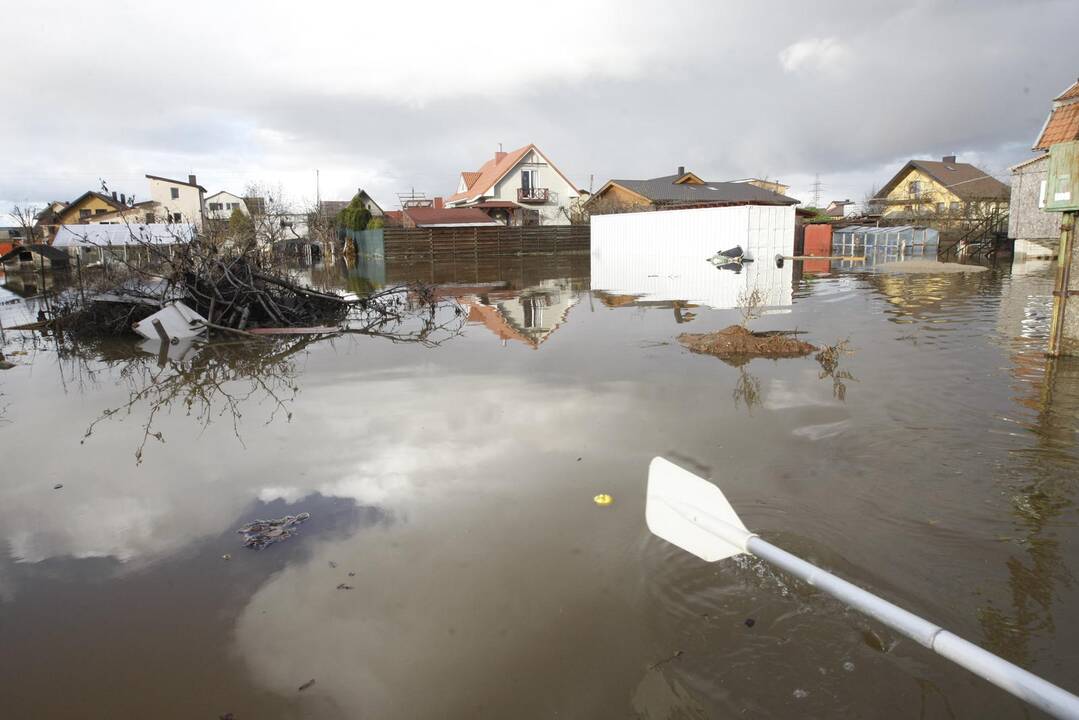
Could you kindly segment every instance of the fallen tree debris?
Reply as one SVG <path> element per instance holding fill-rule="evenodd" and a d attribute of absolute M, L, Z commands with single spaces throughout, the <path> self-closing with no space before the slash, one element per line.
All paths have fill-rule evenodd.
<path fill-rule="evenodd" d="M 259 550 L 286 539 L 297 533 L 296 527 L 310 518 L 310 514 L 305 511 L 296 515 L 287 515 L 281 518 L 270 520 L 263 520 L 259 519 L 240 528 L 237 532 L 244 535 L 244 546 Z"/>
<path fill-rule="evenodd" d="M 818 350 L 815 346 L 792 337 L 793 332 L 772 331 L 754 332 L 741 325 L 733 325 L 721 330 L 709 333 L 684 333 L 678 336 L 679 342 L 692 352 L 711 355 L 724 359 L 781 358 L 802 357 Z"/>

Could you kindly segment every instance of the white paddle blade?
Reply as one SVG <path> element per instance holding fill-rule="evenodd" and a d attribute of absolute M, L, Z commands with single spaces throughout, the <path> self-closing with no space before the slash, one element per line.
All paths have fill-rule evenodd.
<path fill-rule="evenodd" d="M 745 552 L 745 543 L 751 535 L 721 491 L 716 485 L 660 457 L 656 457 L 650 462 L 646 506 L 646 523 L 653 534 L 709 562 L 713 562 Z"/>

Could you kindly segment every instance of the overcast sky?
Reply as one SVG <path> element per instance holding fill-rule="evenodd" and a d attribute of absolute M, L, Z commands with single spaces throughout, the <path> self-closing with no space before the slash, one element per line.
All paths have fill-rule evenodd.
<path fill-rule="evenodd" d="M 811 202 L 813 177 L 819 172 L 825 200 L 847 196 L 859 200 L 911 157 L 934 158 L 953 153 L 1006 180 L 1007 166 L 1025 158 L 1055 96 L 1079 76 L 1079 2 L 1062 1 L 842 2 L 528 2 L 231 2 L 124 0 L 89 3 L 12 0 L 5 4 L 0 125 L 0 212 L 14 204 L 72 198 L 106 180 L 111 188 L 145 198 L 145 173 L 182 178 L 193 172 L 211 193 L 223 188 L 239 193 L 250 182 L 278 187 L 297 205 L 315 198 L 315 168 L 320 169 L 322 199 L 346 199 L 363 186 L 386 208 L 397 208 L 397 193 L 412 188 L 434 196 L 454 192 L 461 169 L 476 169 L 502 144 L 508 150 L 534 141 L 578 186 L 599 188 L 610 177 L 641 178 L 673 173 L 680 164 L 711 180 L 764 177 L 789 183 L 792 196 Z"/>

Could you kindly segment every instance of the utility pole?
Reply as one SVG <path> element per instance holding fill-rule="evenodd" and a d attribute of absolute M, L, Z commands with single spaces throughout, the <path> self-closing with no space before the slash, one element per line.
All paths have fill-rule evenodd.
<path fill-rule="evenodd" d="M 319 169 L 316 169 L 316 210 L 321 212 L 320 191 L 320 173 Z"/>
<path fill-rule="evenodd" d="M 813 195 L 813 207 L 819 209 L 821 206 L 821 192 L 824 187 L 820 180 L 819 172 L 815 176 L 815 180 L 812 187 Z"/>

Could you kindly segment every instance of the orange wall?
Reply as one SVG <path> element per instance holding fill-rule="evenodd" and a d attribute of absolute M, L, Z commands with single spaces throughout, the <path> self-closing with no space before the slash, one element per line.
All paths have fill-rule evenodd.
<path fill-rule="evenodd" d="M 804 255 L 811 256 L 831 256 L 832 226 L 828 224 L 814 224 L 805 226 Z"/>

